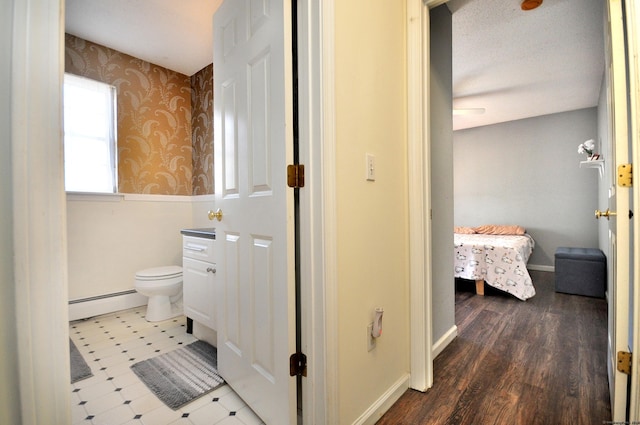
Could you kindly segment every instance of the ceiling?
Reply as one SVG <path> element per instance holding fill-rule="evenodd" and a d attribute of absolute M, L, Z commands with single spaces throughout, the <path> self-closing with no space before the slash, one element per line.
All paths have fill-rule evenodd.
<path fill-rule="evenodd" d="M 536 9 L 524 12 L 520 7 L 521 0 L 452 0 L 447 4 L 452 12 L 453 52 L 453 108 L 485 108 L 485 114 L 454 115 L 454 130 L 597 106 L 604 69 L 603 0 L 546 0 Z"/>
<path fill-rule="evenodd" d="M 520 9 L 520 0 L 450 0 L 447 5 L 453 13 L 453 86 L 454 108 L 484 108 L 483 114 L 454 115 L 454 129 L 461 129 L 596 106 L 604 68 L 603 17 L 603 2 L 599 0 L 547 0 L 537 9 L 525 12 Z M 224 0 L 66 0 L 66 32 L 190 76 L 212 62 L 212 15 Z"/>
<path fill-rule="evenodd" d="M 65 31 L 79 37 L 181 73 L 190 76 L 213 62 L 212 16 L 223 0 L 65 0 Z"/>

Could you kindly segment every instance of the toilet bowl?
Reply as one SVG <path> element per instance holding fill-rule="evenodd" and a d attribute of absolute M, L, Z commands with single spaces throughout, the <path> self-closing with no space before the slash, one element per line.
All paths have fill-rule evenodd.
<path fill-rule="evenodd" d="M 183 281 L 182 272 L 182 267 L 178 266 L 165 266 L 141 270 L 136 273 L 134 287 L 138 293 L 149 297 L 145 319 L 151 322 L 155 322 L 169 319 L 183 314 L 182 301 L 182 285 Z"/>

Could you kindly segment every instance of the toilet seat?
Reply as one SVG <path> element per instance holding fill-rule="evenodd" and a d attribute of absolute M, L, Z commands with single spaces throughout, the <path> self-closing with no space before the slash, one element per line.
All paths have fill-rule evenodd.
<path fill-rule="evenodd" d="M 165 266 L 161 267 L 158 267 L 146 269 L 137 272 L 134 279 L 141 281 L 147 281 L 168 280 L 182 276 L 182 267 L 178 266 Z"/>

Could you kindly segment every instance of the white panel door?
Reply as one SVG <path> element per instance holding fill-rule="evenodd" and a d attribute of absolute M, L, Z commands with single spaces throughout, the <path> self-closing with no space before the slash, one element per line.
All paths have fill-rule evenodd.
<path fill-rule="evenodd" d="M 628 133 L 627 72 L 622 0 L 608 0 L 608 27 L 606 43 L 606 70 L 609 87 L 609 110 L 611 157 L 607 162 L 613 169 L 609 171 L 611 178 L 611 184 L 609 190 L 609 209 L 617 214 L 609 220 L 609 235 L 610 249 L 608 267 L 609 271 L 608 282 L 609 314 L 608 333 L 609 337 L 608 352 L 608 369 L 613 421 L 625 421 L 627 402 L 627 375 L 617 371 L 617 351 L 630 351 L 629 342 L 629 314 L 630 284 L 633 280 L 631 264 L 632 240 L 630 233 L 630 221 L 629 214 L 631 202 L 631 189 L 617 185 L 617 169 L 620 164 L 629 164 L 631 146 Z"/>
<path fill-rule="evenodd" d="M 221 374 L 230 385 L 267 424 L 296 424 L 296 379 L 289 376 L 289 355 L 295 352 L 294 247 L 293 191 L 286 185 L 286 166 L 293 159 L 291 66 L 291 18 L 290 3 L 282 0 L 226 0 L 214 16 L 214 117 L 215 209 L 221 208 L 223 215 L 221 222 L 215 221 L 216 235 L 215 260 L 219 284 L 218 305 L 218 366 Z"/>

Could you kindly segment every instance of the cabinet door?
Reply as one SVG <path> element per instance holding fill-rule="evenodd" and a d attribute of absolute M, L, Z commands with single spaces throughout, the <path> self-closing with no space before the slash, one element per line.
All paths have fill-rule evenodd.
<path fill-rule="evenodd" d="M 197 260 L 187 258 L 183 258 L 183 294 L 184 312 L 186 316 L 212 329 L 216 330 L 215 289 L 215 265 Z"/>

